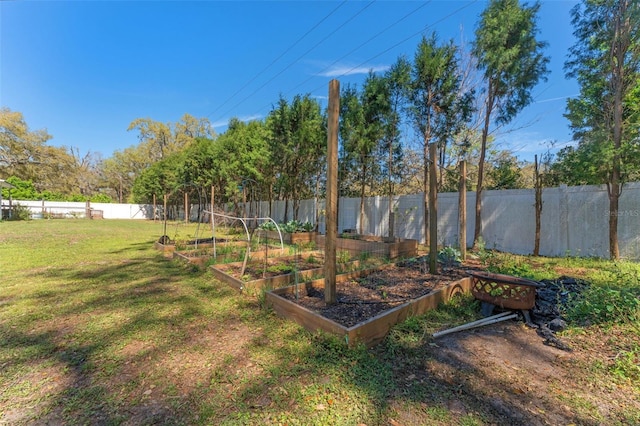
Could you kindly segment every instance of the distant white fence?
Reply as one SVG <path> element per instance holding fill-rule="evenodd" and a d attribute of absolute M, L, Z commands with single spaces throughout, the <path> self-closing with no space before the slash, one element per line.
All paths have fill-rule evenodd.
<path fill-rule="evenodd" d="M 116 219 L 153 219 L 153 205 L 137 204 L 97 203 L 74 202 L 12 200 L 10 204 L 14 206 L 18 204 L 21 206 L 30 208 L 32 219 L 53 218 L 83 218 L 91 216 L 95 218 Z M 2 199 L 2 208 L 5 219 L 8 215 L 9 205 L 9 200 Z"/>
<path fill-rule="evenodd" d="M 609 257 L 608 230 L 609 206 L 606 186 L 565 187 L 543 189 L 543 208 L 541 218 L 540 254 L 546 256 L 561 256 L 565 255 Z M 529 190 L 483 191 L 483 212 L 482 235 L 487 248 L 520 254 L 529 254 L 533 252 L 535 227 L 534 190 Z M 84 203 L 33 201 L 12 201 L 30 208 L 34 217 L 45 217 L 49 214 L 66 217 L 85 217 L 87 212 L 100 212 L 104 219 L 152 219 L 155 211 L 153 205 L 92 203 L 88 206 Z M 640 182 L 625 184 L 620 200 L 618 216 L 618 234 L 621 257 L 631 260 L 640 260 Z M 424 241 L 424 212 L 422 194 L 393 197 L 392 210 L 394 214 L 394 236 Z M 438 244 L 458 246 L 458 193 L 440 193 L 438 197 Z M 366 199 L 363 227 L 365 234 L 386 236 L 388 232 L 388 197 L 372 197 Z M 359 198 L 339 198 L 339 231 L 346 229 L 360 229 Z M 317 215 L 319 231 L 324 234 L 324 200 L 301 200 L 297 220 L 314 222 Z M 472 244 L 475 212 L 475 192 L 468 192 L 467 197 L 467 245 Z M 271 217 L 278 222 L 285 221 L 284 201 L 274 201 L 271 210 Z M 251 215 L 247 204 L 247 216 L 269 216 L 269 204 L 261 201 L 257 208 L 253 203 Z M 190 216 L 194 221 L 198 216 L 197 206 L 192 206 Z M 287 218 L 293 219 L 292 203 L 289 203 Z M 178 208 L 176 217 L 184 217 L 183 211 Z M 3 208 L 7 209 L 8 201 L 3 199 Z"/>

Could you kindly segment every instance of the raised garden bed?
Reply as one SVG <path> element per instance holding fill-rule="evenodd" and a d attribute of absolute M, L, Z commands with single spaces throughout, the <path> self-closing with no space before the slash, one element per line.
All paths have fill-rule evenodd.
<path fill-rule="evenodd" d="M 355 256 L 365 253 L 378 257 L 384 257 L 392 259 L 417 256 L 418 240 L 397 238 L 391 238 L 353 234 L 342 234 L 342 237 L 336 239 L 336 250 L 345 250 Z M 325 235 L 318 235 L 316 238 L 316 243 L 319 249 L 325 248 Z"/>
<path fill-rule="evenodd" d="M 243 275 L 241 275 L 242 262 L 212 265 L 211 270 L 213 275 L 219 280 L 228 284 L 238 291 L 253 294 L 259 291 L 285 286 L 295 282 L 296 277 L 299 281 L 303 281 L 322 276 L 324 270 L 322 253 L 316 252 L 310 252 L 302 255 L 271 258 L 267 258 L 266 266 L 264 260 L 254 259 L 247 264 Z M 359 260 L 338 264 L 338 271 L 345 273 L 357 269 L 360 265 Z"/>
<path fill-rule="evenodd" d="M 213 238 L 203 238 L 196 240 L 192 240 L 185 242 L 177 243 L 165 235 L 158 240 L 154 242 L 154 248 L 162 252 L 166 257 L 172 257 L 174 251 L 185 251 L 189 249 L 193 250 L 203 248 L 208 248 L 213 246 Z"/>
<path fill-rule="evenodd" d="M 246 242 L 235 242 L 233 243 L 225 243 L 217 245 L 217 252 L 215 258 L 213 255 L 213 247 L 207 247 L 188 250 L 174 251 L 172 254 L 174 259 L 179 259 L 187 263 L 196 265 L 201 267 L 208 263 L 219 264 L 232 263 L 241 262 L 244 257 L 246 246 Z M 280 257 L 291 252 L 290 248 L 282 248 L 278 247 L 271 247 L 267 249 L 253 250 L 250 253 L 250 260 L 254 262 L 269 257 Z"/>
<path fill-rule="evenodd" d="M 320 330 L 333 334 L 345 339 L 345 343 L 352 346 L 359 343 L 372 346 L 380 342 L 393 326 L 414 315 L 418 315 L 436 307 L 458 293 L 470 293 L 472 281 L 461 267 L 436 275 L 424 273 L 420 262 L 391 265 L 372 271 L 363 271 L 345 276 L 338 275 L 336 289 L 338 304 L 326 305 L 324 301 L 324 280 L 320 279 L 295 286 L 288 286 L 270 291 L 266 295 L 266 301 L 279 315 L 293 320 L 307 329 L 314 332 Z"/>
<path fill-rule="evenodd" d="M 285 244 L 300 244 L 315 243 L 318 232 L 293 232 L 295 233 L 282 232 L 282 239 Z M 280 236 L 277 231 L 261 230 L 258 236 L 261 237 L 265 237 L 268 239 L 273 240 L 280 241 Z"/>

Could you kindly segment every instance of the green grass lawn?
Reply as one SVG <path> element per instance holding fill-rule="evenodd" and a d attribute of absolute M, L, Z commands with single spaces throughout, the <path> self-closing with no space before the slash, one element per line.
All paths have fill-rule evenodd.
<path fill-rule="evenodd" d="M 405 378 L 425 369 L 435 348 L 427 336 L 439 328 L 477 318 L 477 304 L 468 297 L 396 327 L 384 343 L 373 349 L 349 349 L 333 337 L 309 333 L 261 306 L 259 299 L 239 295 L 204 271 L 167 259 L 153 249 L 153 243 L 163 232 L 162 224 L 145 221 L 71 220 L 0 221 L 0 424 L 184 424 L 389 425 L 401 417 L 403 424 L 478 425 L 499 423 L 501 415 L 466 396 L 459 386 L 428 378 L 415 385 Z M 603 381 L 615 376 L 626 387 L 637 375 L 638 335 L 633 300 L 622 299 L 613 307 L 625 311 L 597 328 L 626 335 L 618 363 L 589 364 L 588 380 Z M 590 265 L 588 261 L 572 260 L 571 268 L 602 277 L 637 277 L 638 269 L 628 265 L 607 271 L 606 262 Z M 558 265 L 544 259 L 532 262 L 533 274 L 550 274 Z M 457 398 L 474 409 L 452 410 L 447 403 Z M 582 326 L 569 333 L 590 335 Z M 565 401 L 578 411 L 582 402 Z M 618 323 L 615 319 L 623 314 L 630 317 Z M 628 296 L 638 290 L 629 284 Z M 505 264 L 522 262 L 509 257 Z M 193 229 L 183 228 L 183 234 L 193 233 Z"/>

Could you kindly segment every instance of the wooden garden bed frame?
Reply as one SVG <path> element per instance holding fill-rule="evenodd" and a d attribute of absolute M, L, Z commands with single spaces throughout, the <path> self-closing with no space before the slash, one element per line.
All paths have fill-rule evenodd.
<path fill-rule="evenodd" d="M 256 295 L 259 291 L 270 290 L 289 285 L 295 282 L 296 276 L 294 272 L 263 278 L 246 281 L 233 276 L 212 265 L 210 269 L 215 278 L 229 285 L 239 292 Z M 316 276 L 322 276 L 324 271 L 321 264 L 318 268 L 310 269 L 297 272 L 297 277 L 299 281 L 304 281 Z M 357 269 L 360 265 L 360 261 L 354 261 L 336 265 L 344 271 L 344 276 L 356 277 L 360 275 L 360 271 L 350 272 L 349 270 Z M 283 260 L 281 261 L 293 260 L 296 256 L 287 256 L 285 257 L 276 257 L 272 260 Z M 233 265 L 240 266 L 243 262 L 231 263 L 224 265 Z"/>
<path fill-rule="evenodd" d="M 455 295 L 470 292 L 472 284 L 471 278 L 463 278 L 424 296 L 414 299 L 367 320 L 350 327 L 346 327 L 338 323 L 281 296 L 285 294 L 295 294 L 296 290 L 295 286 L 287 286 L 270 291 L 266 293 L 266 303 L 273 308 L 278 315 L 294 321 L 313 333 L 320 330 L 344 338 L 346 344 L 352 347 L 361 343 L 368 347 L 374 346 L 382 341 L 393 326 L 404 321 L 409 317 L 422 314 L 431 309 L 435 309 L 438 305 L 447 301 Z M 324 279 L 319 279 L 311 282 L 300 284 L 297 291 L 306 293 L 310 288 L 324 289 Z M 335 279 L 339 282 L 365 275 L 371 271 L 363 271 L 355 273 L 337 275 Z"/>
<path fill-rule="evenodd" d="M 362 253 L 369 253 L 374 256 L 385 257 L 392 259 L 403 257 L 413 257 L 417 255 L 418 247 L 418 241 L 413 239 L 393 238 L 388 238 L 372 236 L 364 236 L 353 234 L 353 238 L 336 238 L 336 249 L 349 251 L 349 253 L 356 256 Z M 322 250 L 325 246 L 325 235 L 317 235 L 316 240 L 317 247 Z"/>

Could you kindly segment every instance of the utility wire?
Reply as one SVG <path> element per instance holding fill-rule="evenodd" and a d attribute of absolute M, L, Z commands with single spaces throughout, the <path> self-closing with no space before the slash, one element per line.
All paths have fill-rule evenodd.
<path fill-rule="evenodd" d="M 268 84 L 270 83 L 287 70 L 316 48 L 330 37 L 349 23 L 371 6 L 376 0 L 370 2 L 347 20 L 337 28 L 330 33 L 288 65 L 275 75 L 236 104 L 222 115 L 225 116 L 254 95 Z"/>
<path fill-rule="evenodd" d="M 441 22 L 460 12 L 478 1 L 479 0 L 475 0 L 470 2 L 438 20 L 437 21 L 426 26 L 418 32 L 412 34 L 386 49 L 371 57 L 359 64 L 346 71 L 342 74 L 336 77 L 343 77 L 349 74 L 350 72 L 359 68 L 382 55 L 422 33 L 428 29 Z M 319 86 L 312 90 L 313 91 L 320 90 L 324 85 Z"/>
<path fill-rule="evenodd" d="M 264 73 L 279 60 L 296 46 L 306 37 L 345 4 L 348 2 L 345 0 L 341 3 L 328 14 L 307 31 L 282 53 L 273 60 L 264 68 L 221 104 L 212 112 L 207 116 L 209 117 L 219 111 L 222 107 L 228 103 L 236 96 Z"/>
<path fill-rule="evenodd" d="M 315 77 L 319 74 L 321 74 L 332 67 L 337 63 L 355 52 L 395 26 L 414 14 L 419 10 L 428 5 L 430 1 L 423 3 L 418 7 L 405 15 L 368 39 L 330 64 L 319 72 L 319 73 L 308 78 L 288 91 L 287 94 L 292 92 L 301 86 L 305 84 Z"/>
<path fill-rule="evenodd" d="M 378 57 L 413 38 L 439 23 L 444 21 L 477 2 L 477 0 L 475 0 L 457 9 L 433 23 L 427 25 L 420 30 L 412 34 L 386 49 L 369 58 L 360 64 L 353 67 L 337 77 L 338 78 L 346 76 L 352 71 L 357 69 Z M 428 4 L 428 1 L 402 17 L 398 20 L 370 38 L 360 45 L 347 53 L 322 70 L 322 72 L 328 69 L 343 59 L 370 42 L 394 26 L 403 21 L 410 16 L 415 13 L 420 9 Z M 307 83 L 315 77 L 315 75 L 308 78 L 285 93 L 289 93 Z M 311 90 L 310 92 L 314 92 L 323 88 L 324 84 Z M 262 110 L 269 107 L 268 105 L 258 109 Z"/>

